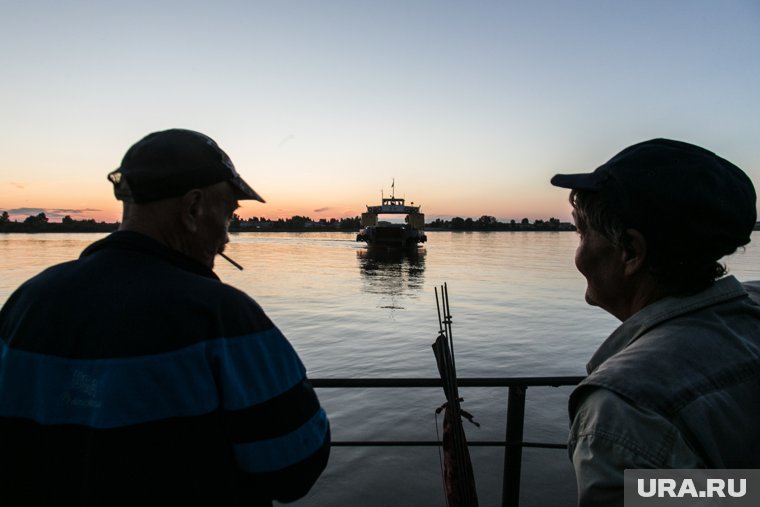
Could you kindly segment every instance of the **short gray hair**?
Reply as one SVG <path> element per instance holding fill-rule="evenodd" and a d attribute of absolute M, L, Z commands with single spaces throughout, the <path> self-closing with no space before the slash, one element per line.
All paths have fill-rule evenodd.
<path fill-rule="evenodd" d="M 647 237 L 644 231 L 640 231 L 647 241 L 647 256 L 645 260 L 648 269 L 655 277 L 667 295 L 686 295 L 698 292 L 710 286 L 713 282 L 727 273 L 726 267 L 717 260 L 701 251 L 693 249 L 686 254 L 682 252 L 676 253 L 671 250 L 670 245 L 659 242 L 654 238 Z M 614 212 L 601 193 L 596 191 L 573 189 L 570 194 L 569 200 L 575 211 L 576 225 L 581 233 L 587 230 L 592 229 L 600 233 L 614 245 L 624 250 L 631 249 L 631 239 L 626 231 L 631 228 L 619 215 Z"/>

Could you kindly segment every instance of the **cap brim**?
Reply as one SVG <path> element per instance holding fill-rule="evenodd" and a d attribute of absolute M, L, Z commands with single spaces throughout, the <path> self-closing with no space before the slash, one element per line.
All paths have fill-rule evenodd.
<path fill-rule="evenodd" d="M 558 187 L 572 189 L 599 190 L 599 180 L 595 173 L 583 173 L 581 174 L 557 174 L 550 180 L 551 184 Z"/>
<path fill-rule="evenodd" d="M 242 200 L 255 200 L 260 202 L 265 203 L 265 200 L 243 180 L 239 177 L 236 177 L 229 180 L 230 183 L 236 191 L 236 195 L 237 199 Z"/>

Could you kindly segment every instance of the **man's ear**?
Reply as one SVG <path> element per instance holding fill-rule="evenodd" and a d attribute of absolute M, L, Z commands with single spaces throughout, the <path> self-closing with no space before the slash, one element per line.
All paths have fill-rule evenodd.
<path fill-rule="evenodd" d="M 640 271 L 644 267 L 647 254 L 647 242 L 643 235 L 637 229 L 626 229 L 625 234 L 623 252 L 623 258 L 625 274 L 632 275 Z"/>
<path fill-rule="evenodd" d="M 188 191 L 183 197 L 182 196 L 180 213 L 183 226 L 190 232 L 196 232 L 198 228 L 198 219 L 202 211 L 202 205 L 203 193 L 198 189 Z"/>

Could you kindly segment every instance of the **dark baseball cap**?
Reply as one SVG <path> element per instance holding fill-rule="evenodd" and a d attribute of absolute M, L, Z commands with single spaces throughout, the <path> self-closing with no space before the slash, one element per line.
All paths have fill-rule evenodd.
<path fill-rule="evenodd" d="M 703 148 L 684 142 L 666 139 L 654 139 L 629 146 L 591 173 L 575 174 L 557 174 L 550 180 L 553 185 L 564 188 L 590 190 L 599 192 L 611 211 L 616 213 L 623 221 L 626 227 L 639 230 L 647 239 L 669 247 L 670 252 L 696 249 L 716 259 L 748 243 L 757 218 L 755 189 L 749 177 L 734 164 Z"/>
<path fill-rule="evenodd" d="M 191 130 L 179 129 L 171 129 L 163 131 L 151 133 L 133 145 L 126 153 L 119 168 L 108 174 L 108 178 L 114 185 L 114 192 L 117 199 L 129 202 L 144 203 L 183 195 L 190 190 L 204 188 L 226 180 L 233 186 L 238 200 L 254 200 L 265 202 L 263 198 L 248 185 L 239 175 L 227 154 L 208 136 Z"/>

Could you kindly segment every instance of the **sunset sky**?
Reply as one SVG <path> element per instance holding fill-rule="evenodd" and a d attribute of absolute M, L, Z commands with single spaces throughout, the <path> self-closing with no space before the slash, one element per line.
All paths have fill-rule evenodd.
<path fill-rule="evenodd" d="M 654 137 L 669 137 L 703 145 L 742 167 L 760 189 L 760 4 L 757 0 L 517 1 L 316 0 L 226 1 L 69 1 L 3 0 L 0 21 L 0 209 L 18 220 L 43 211 L 55 222 L 66 216 L 118 221 L 121 208 L 104 176 L 118 166 L 126 148 L 149 132 L 174 127 L 196 129 L 213 137 L 230 156 L 245 179 L 267 200 L 266 204 L 246 202 L 239 214 L 274 218 L 302 215 L 318 218 L 355 216 L 389 192 L 394 177 L 397 196 L 422 205 L 427 218 L 492 215 L 501 220 L 556 217 L 570 221 L 567 192 L 548 185 L 553 173 L 591 171 L 627 145 Z"/>

